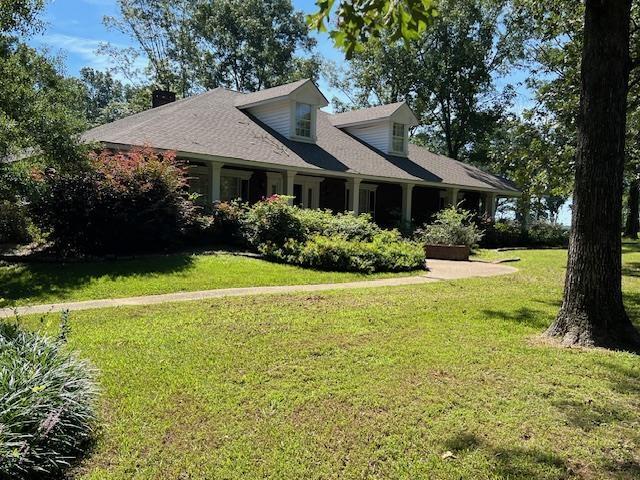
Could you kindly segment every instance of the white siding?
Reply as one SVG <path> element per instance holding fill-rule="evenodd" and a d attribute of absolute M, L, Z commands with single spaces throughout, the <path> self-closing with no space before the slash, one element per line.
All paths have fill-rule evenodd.
<path fill-rule="evenodd" d="M 291 119 L 291 109 L 289 100 L 282 100 L 249 108 L 248 111 L 262 122 L 286 137 L 290 137 Z"/>
<path fill-rule="evenodd" d="M 349 127 L 344 130 L 366 143 L 383 152 L 388 153 L 390 149 L 389 140 L 390 142 L 390 124 L 387 122 L 382 122 L 377 124 L 358 127 Z"/>

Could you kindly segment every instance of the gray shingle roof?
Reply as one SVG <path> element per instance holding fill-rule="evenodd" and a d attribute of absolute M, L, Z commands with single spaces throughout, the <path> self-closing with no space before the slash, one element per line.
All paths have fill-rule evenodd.
<path fill-rule="evenodd" d="M 332 125 L 332 115 L 321 111 L 318 115 L 316 144 L 293 141 L 282 136 L 235 106 L 239 98 L 245 94 L 218 88 L 208 92 L 136 114 L 90 130 L 83 134 L 83 140 L 125 145 L 149 145 L 161 149 L 175 150 L 187 158 L 190 154 L 236 158 L 269 168 L 284 167 L 305 172 L 358 174 L 367 177 L 419 183 L 423 182 L 436 183 L 479 189 L 492 189 L 504 192 L 517 192 L 516 187 L 511 182 L 486 173 L 475 167 L 432 153 L 421 147 L 410 145 L 408 158 L 385 155 Z"/>
<path fill-rule="evenodd" d="M 331 121 L 334 126 L 340 126 L 363 122 L 374 121 L 389 117 L 405 103 L 403 102 L 397 102 L 395 103 L 349 111 L 332 115 Z"/>

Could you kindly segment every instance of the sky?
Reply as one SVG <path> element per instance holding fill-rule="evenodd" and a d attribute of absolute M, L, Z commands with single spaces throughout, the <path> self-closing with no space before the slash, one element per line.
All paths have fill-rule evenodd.
<path fill-rule="evenodd" d="M 39 49 L 45 49 L 51 54 L 59 56 L 63 60 L 65 73 L 74 76 L 84 67 L 90 67 L 100 70 L 104 70 L 112 66 L 108 57 L 95 53 L 101 44 L 108 42 L 115 46 L 124 47 L 131 45 L 131 40 L 127 37 L 106 28 L 102 22 L 104 15 L 118 15 L 117 0 L 49 0 L 43 18 L 47 26 L 42 33 L 30 39 L 30 44 Z M 327 34 L 314 33 L 317 43 L 317 51 L 326 59 L 334 62 L 339 66 L 344 64 L 344 54 L 335 48 Z M 530 93 L 521 85 L 526 74 L 522 72 L 516 72 L 511 77 L 502 80 L 516 85 L 516 94 L 514 108 L 517 112 L 531 103 Z M 293 0 L 294 7 L 308 14 L 315 11 L 315 0 Z M 332 89 L 323 78 L 319 80 L 319 87 L 329 99 L 335 96 L 344 100 L 342 93 Z M 559 221 L 564 224 L 570 224 L 570 213 L 567 205 L 562 210 Z"/>

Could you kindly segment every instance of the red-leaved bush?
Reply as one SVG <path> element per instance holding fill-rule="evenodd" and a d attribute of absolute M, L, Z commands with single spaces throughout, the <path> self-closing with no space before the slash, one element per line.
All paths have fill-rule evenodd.
<path fill-rule="evenodd" d="M 177 161 L 173 152 L 159 153 L 147 147 L 126 152 L 115 152 L 108 150 L 93 155 L 86 166 L 76 171 L 60 173 L 52 170 L 33 174 L 37 194 L 31 204 L 33 217 L 43 230 L 49 233 L 49 238 L 58 249 L 66 253 L 89 253 L 93 254 L 126 253 L 161 250 L 179 244 L 194 223 L 197 211 L 187 192 L 187 169 Z"/>

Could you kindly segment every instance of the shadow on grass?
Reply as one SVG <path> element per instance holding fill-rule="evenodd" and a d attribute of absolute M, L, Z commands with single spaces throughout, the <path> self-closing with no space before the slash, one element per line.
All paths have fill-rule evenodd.
<path fill-rule="evenodd" d="M 516 446 L 506 447 L 497 447 L 471 433 L 465 432 L 453 436 L 445 441 L 444 447 L 456 455 L 460 455 L 477 449 L 492 459 L 493 465 L 492 473 L 494 473 L 496 478 L 539 478 L 542 473 L 549 473 L 552 469 L 559 479 L 566 473 L 568 468 L 566 462 L 559 456 L 551 452 L 545 451 L 539 449 Z"/>
<path fill-rule="evenodd" d="M 53 294 L 60 297 L 98 278 L 119 279 L 125 280 L 130 277 L 175 273 L 189 269 L 193 263 L 193 256 L 185 254 L 145 257 L 137 259 L 79 263 L 40 263 L 13 265 L 0 268 L 0 296 L 9 306 L 15 300 L 30 298 L 37 298 Z"/>
<path fill-rule="evenodd" d="M 505 321 L 513 322 L 522 325 L 524 325 L 539 329 L 547 328 L 553 318 L 549 313 L 542 310 L 534 309 L 527 307 L 521 307 L 511 311 L 486 309 L 482 311 L 483 314 L 492 318 L 496 318 Z"/>

